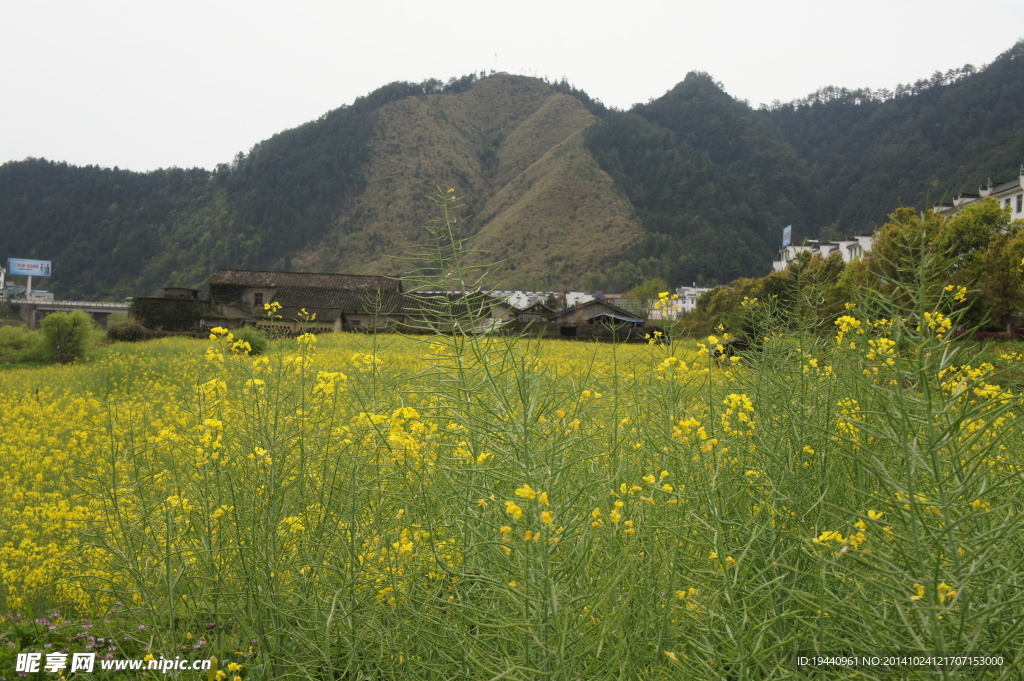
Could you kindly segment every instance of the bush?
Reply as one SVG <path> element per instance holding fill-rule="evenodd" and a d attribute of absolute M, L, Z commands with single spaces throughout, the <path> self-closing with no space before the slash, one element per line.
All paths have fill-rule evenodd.
<path fill-rule="evenodd" d="M 135 342 L 149 340 L 158 337 L 158 333 L 150 329 L 134 318 L 129 317 L 127 321 L 109 324 L 106 334 L 108 339 L 112 341 L 125 342 Z"/>
<path fill-rule="evenodd" d="M 265 353 L 269 346 L 269 338 L 263 331 L 256 327 L 252 326 L 247 326 L 232 330 L 235 339 L 244 341 L 248 343 L 251 349 L 249 355 L 259 355 Z"/>
<path fill-rule="evenodd" d="M 42 328 L 44 351 L 48 359 L 61 363 L 68 363 L 84 357 L 96 346 L 102 336 L 102 332 L 91 316 L 81 311 L 59 312 L 48 315 L 43 321 Z"/>
<path fill-rule="evenodd" d="M 25 325 L 2 325 L 0 329 L 0 363 L 8 364 L 35 361 L 42 361 L 44 357 L 41 334 L 30 331 Z"/>

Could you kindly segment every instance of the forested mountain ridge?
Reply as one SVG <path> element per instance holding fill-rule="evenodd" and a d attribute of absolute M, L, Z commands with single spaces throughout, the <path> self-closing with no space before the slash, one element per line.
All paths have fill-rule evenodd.
<path fill-rule="evenodd" d="M 1024 44 L 1022 40 L 985 68 L 963 67 L 886 93 L 827 87 L 801 101 L 756 109 L 729 96 L 708 74 L 693 73 L 662 97 L 624 112 L 609 111 L 587 131 L 589 149 L 625 190 L 637 211 L 647 236 L 610 274 L 614 289 L 654 272 L 674 282 L 722 283 L 741 276 L 764 275 L 784 225 L 794 224 L 794 238 L 829 238 L 869 232 L 886 221 L 886 216 L 901 205 L 923 208 L 961 191 L 975 192 L 990 177 L 997 181 L 1014 178 L 1024 158 Z"/>
<path fill-rule="evenodd" d="M 803 100 L 756 109 L 731 97 L 708 74 L 692 73 L 663 96 L 626 111 L 609 110 L 569 85 L 504 74 L 420 83 L 393 83 L 300 127 L 280 133 L 211 171 L 171 169 L 140 173 L 32 159 L 0 165 L 0 256 L 54 259 L 52 289 L 62 296 L 98 297 L 151 294 L 163 284 L 200 285 L 216 267 L 400 273 L 406 265 L 393 257 L 427 236 L 421 225 L 436 216 L 427 197 L 437 186 L 457 188 L 472 216 L 464 228 L 478 235 L 477 246 L 506 261 L 507 286 L 625 289 L 646 277 L 713 283 L 766 273 L 783 225 L 793 224 L 797 239 L 872 231 L 897 205 L 917 205 L 1014 176 L 1024 156 L 1024 41 L 983 69 L 955 69 L 888 94 L 828 87 Z"/>

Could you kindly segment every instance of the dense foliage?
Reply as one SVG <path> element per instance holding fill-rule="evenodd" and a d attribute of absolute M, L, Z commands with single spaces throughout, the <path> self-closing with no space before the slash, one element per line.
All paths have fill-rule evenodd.
<path fill-rule="evenodd" d="M 48 315 L 43 321 L 41 329 L 46 356 L 56 362 L 64 364 L 86 357 L 90 351 L 94 349 L 104 334 L 90 315 L 80 310 L 70 312 L 56 312 Z"/>
<path fill-rule="evenodd" d="M 1010 220 L 1010 210 L 993 198 L 972 204 L 949 218 L 929 210 L 919 214 L 908 208 L 898 208 L 876 234 L 873 250 L 865 257 L 846 265 L 838 252 L 826 257 L 804 251 L 788 268 L 758 279 L 742 278 L 714 289 L 699 298 L 697 309 L 681 326 L 691 334 L 702 335 L 719 326 L 755 338 L 759 336 L 747 306 L 754 301 L 772 304 L 774 323 L 792 329 L 812 319 L 820 333 L 829 333 L 836 319 L 861 300 L 876 298 L 909 305 L 908 297 L 921 294 L 920 275 L 913 264 L 926 255 L 932 268 L 942 272 L 923 293 L 932 299 L 942 298 L 942 291 L 955 291 L 961 310 L 962 331 L 988 327 L 1008 329 L 1012 318 L 1024 309 L 1024 220 Z"/>

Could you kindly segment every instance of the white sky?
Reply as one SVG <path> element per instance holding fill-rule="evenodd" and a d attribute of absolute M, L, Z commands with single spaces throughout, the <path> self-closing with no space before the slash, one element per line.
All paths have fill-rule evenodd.
<path fill-rule="evenodd" d="M 735 97 L 758 103 L 799 98 L 823 86 L 890 88 L 968 63 L 986 65 L 1022 37 L 1020 0 L 991 0 L 972 12 L 961 0 L 837 2 L 792 0 L 715 2 L 640 0 L 634 2 L 527 0 L 497 4 L 459 0 L 437 3 L 402 0 L 244 0 L 3 0 L 0 9 L 0 163 L 34 156 L 81 165 L 115 166 L 142 171 L 171 166 L 212 168 L 280 131 L 302 124 L 394 80 L 446 79 L 490 69 L 569 81 L 609 105 L 622 108 L 660 96 L 694 70 L 707 71 Z"/>

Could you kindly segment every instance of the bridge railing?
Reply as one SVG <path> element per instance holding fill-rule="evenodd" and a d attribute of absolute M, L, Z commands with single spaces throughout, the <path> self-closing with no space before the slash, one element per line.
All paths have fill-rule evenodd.
<path fill-rule="evenodd" d="M 70 300 L 55 300 L 53 301 L 22 301 L 36 304 L 38 306 L 54 306 L 75 307 L 104 308 L 128 310 L 130 305 L 125 303 L 107 302 L 74 301 Z"/>

